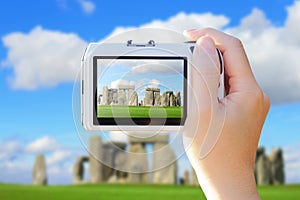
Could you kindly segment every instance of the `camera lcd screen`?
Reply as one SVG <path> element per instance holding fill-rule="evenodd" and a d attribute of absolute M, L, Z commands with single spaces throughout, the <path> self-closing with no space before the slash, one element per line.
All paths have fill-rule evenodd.
<path fill-rule="evenodd" d="M 123 125 L 127 126 L 142 125 L 169 125 L 174 126 L 183 125 L 186 119 L 187 87 L 187 57 L 147 56 L 93 56 L 93 90 L 95 95 L 93 100 L 94 117 L 93 121 L 94 125 Z"/>

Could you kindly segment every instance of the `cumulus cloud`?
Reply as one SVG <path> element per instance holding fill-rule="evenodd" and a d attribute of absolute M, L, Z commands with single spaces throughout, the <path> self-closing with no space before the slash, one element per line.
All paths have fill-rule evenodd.
<path fill-rule="evenodd" d="M 52 155 L 47 159 L 47 164 L 52 165 L 62 162 L 66 161 L 72 154 L 71 151 L 67 150 L 59 149 L 61 150 L 58 150 L 54 151 Z"/>
<path fill-rule="evenodd" d="M 184 30 L 188 29 L 192 29 L 205 27 L 210 26 L 208 27 L 213 27 L 219 29 L 223 27 L 229 23 L 229 19 L 223 15 L 214 15 L 210 13 L 201 13 L 203 14 L 193 13 L 189 14 L 181 12 L 176 15 L 171 17 L 166 20 L 154 20 L 150 22 L 137 27 L 116 27 L 112 33 L 108 36 L 108 40 L 110 41 L 123 42 L 128 40 L 132 36 L 134 36 L 134 41 L 145 42 L 145 38 L 153 39 L 156 41 L 172 42 L 175 40 L 182 40 L 181 36 L 174 34 L 162 34 L 158 31 L 148 33 L 150 34 L 144 33 L 142 35 L 137 32 L 139 34 L 133 35 L 126 35 L 126 34 L 121 37 L 115 38 L 114 36 L 137 28 L 162 29 L 169 29 L 171 33 L 175 31 L 181 34 Z"/>
<path fill-rule="evenodd" d="M 39 26 L 31 30 L 28 34 L 16 32 L 5 36 L 2 39 L 4 44 L 8 49 L 8 57 L 4 63 L 8 66 L 13 67 L 14 74 L 9 79 L 11 87 L 17 89 L 28 89 L 30 90 L 42 87 L 52 87 L 64 82 L 73 81 L 76 73 L 78 72 L 80 64 L 80 59 L 86 46 L 86 42 L 79 38 L 76 34 L 70 33 L 62 33 L 62 32 L 46 30 Z"/>
<path fill-rule="evenodd" d="M 61 146 L 55 139 L 48 136 L 44 136 L 44 137 L 37 139 L 31 143 L 26 146 L 25 151 L 29 153 L 35 153 L 33 154 L 40 153 L 45 153 L 53 151 L 59 149 Z"/>
<path fill-rule="evenodd" d="M 88 14 L 92 14 L 95 10 L 96 8 L 95 4 L 91 1 L 87 0 L 79 0 L 79 3 L 83 11 Z"/>
<path fill-rule="evenodd" d="M 135 86 L 135 82 L 133 81 L 131 81 L 123 79 L 117 79 L 119 80 L 112 81 L 111 84 L 111 88 L 118 89 L 120 85 L 128 85 Z"/>
<path fill-rule="evenodd" d="M 300 20 L 300 2 L 295 0 L 294 4 L 287 8 L 287 18 L 282 26 L 276 26 L 265 16 L 264 12 L 256 8 L 247 16 L 241 19 L 241 23 L 233 27 L 228 26 L 230 19 L 223 15 L 216 15 L 209 13 L 198 14 L 194 13 L 189 14 L 182 12 L 165 20 L 154 20 L 148 23 L 135 27 L 116 27 L 106 39 L 111 42 L 123 42 L 133 38 L 137 42 L 145 42 L 152 38 L 158 42 L 167 42 L 182 41 L 186 38 L 179 34 L 185 29 L 207 27 L 208 26 L 223 30 L 240 38 L 243 42 L 249 57 L 255 76 L 262 87 L 271 98 L 271 103 L 283 103 L 300 100 L 300 93 L 295 91 L 300 91 L 300 69 L 298 59 L 298 52 L 300 52 L 300 29 L 298 29 L 298 23 Z M 30 33 L 12 33 L 2 38 L 4 44 L 8 49 L 8 56 L 4 63 L 13 68 L 13 75 L 10 79 L 11 87 L 21 89 L 36 89 L 42 87 L 52 87 L 61 83 L 74 80 L 74 76 L 78 71 L 82 54 L 86 45 L 84 41 L 75 34 L 46 30 L 40 27 L 36 27 Z M 169 28 L 170 34 L 161 34 L 162 32 L 158 30 L 154 31 L 138 31 L 124 34 L 120 37 L 114 37 L 119 34 L 136 28 Z"/>
<path fill-rule="evenodd" d="M 151 79 L 149 82 L 149 85 L 147 87 L 153 88 L 157 88 L 159 85 L 163 85 L 162 84 L 159 80 L 155 79 Z"/>
<path fill-rule="evenodd" d="M 49 184 L 70 184 L 72 181 L 72 175 L 73 165 L 76 160 L 76 155 L 83 154 L 87 153 L 80 148 L 78 149 L 74 148 L 70 149 L 61 145 L 55 138 L 51 138 L 48 136 L 44 136 L 26 144 L 16 140 L 0 141 L 0 182 L 13 183 L 25 183 L 27 184 L 32 182 L 32 179 L 31 175 L 33 164 L 35 160 L 35 155 L 41 153 L 45 155 L 47 166 L 47 172 Z"/>
<path fill-rule="evenodd" d="M 300 12 L 300 2 L 298 1 L 288 9 L 288 15 L 284 27 L 276 27 L 266 18 L 263 12 L 255 8 L 250 15 L 245 17 L 239 26 L 225 30 L 226 31 L 240 38 L 243 42 L 249 57 L 253 71 L 258 81 L 264 90 L 270 97 L 272 103 L 282 103 L 300 100 L 300 93 L 294 91 L 300 91 L 300 71 L 298 57 L 299 57 L 298 52 L 300 52 L 300 37 L 299 30 L 294 28 L 300 20 L 300 15 L 296 14 Z"/>
<path fill-rule="evenodd" d="M 0 142 L 0 161 L 3 160 L 14 160 L 21 151 L 22 149 L 22 144 L 21 146 L 20 142 L 12 140 L 12 141 Z"/>

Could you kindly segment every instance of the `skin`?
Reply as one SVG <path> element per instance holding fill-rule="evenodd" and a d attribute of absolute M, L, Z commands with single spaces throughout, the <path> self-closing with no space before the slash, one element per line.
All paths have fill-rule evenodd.
<path fill-rule="evenodd" d="M 257 83 L 253 74 L 246 54 L 241 41 L 234 37 L 210 28 L 185 31 L 185 35 L 192 40 L 197 41 L 194 53 L 192 58 L 193 66 L 191 70 L 191 88 L 193 95 L 189 103 L 189 115 L 187 119 L 187 125 L 184 131 L 184 143 L 188 157 L 192 165 L 196 172 L 200 185 L 206 196 L 210 200 L 220 199 L 224 200 L 247 199 L 255 200 L 260 198 L 257 191 L 254 175 L 254 166 L 257 147 L 263 125 L 270 106 L 269 98 L 265 95 Z M 225 98 L 218 99 L 219 69 L 219 62 L 215 48 L 221 50 L 224 59 L 226 79 L 226 84 L 227 93 Z"/>

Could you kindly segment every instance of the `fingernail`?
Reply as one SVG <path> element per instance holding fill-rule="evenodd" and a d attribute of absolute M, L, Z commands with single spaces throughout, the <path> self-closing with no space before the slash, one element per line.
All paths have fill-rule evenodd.
<path fill-rule="evenodd" d="M 208 36 L 203 36 L 205 37 L 202 37 L 197 40 L 197 44 L 207 51 L 208 54 L 214 55 L 216 52 L 216 47 L 215 47 L 213 39 Z"/>
<path fill-rule="evenodd" d="M 188 29 L 183 31 L 183 35 L 189 37 L 192 32 L 197 30 L 195 29 Z"/>

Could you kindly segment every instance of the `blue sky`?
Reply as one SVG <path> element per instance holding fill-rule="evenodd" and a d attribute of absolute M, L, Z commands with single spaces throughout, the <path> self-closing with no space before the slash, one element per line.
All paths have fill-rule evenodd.
<path fill-rule="evenodd" d="M 31 179 L 31 168 L 35 154 L 42 151 L 47 155 L 51 183 L 70 183 L 72 164 L 76 155 L 86 153 L 76 133 L 72 111 L 72 97 L 74 77 L 79 69 L 81 55 L 88 42 L 99 41 L 115 33 L 127 30 L 131 27 L 163 27 L 180 31 L 185 28 L 195 28 L 205 26 L 212 26 L 240 37 L 243 41 L 255 74 L 260 84 L 271 98 L 272 106 L 264 127 L 261 138 L 260 145 L 264 145 L 269 152 L 274 146 L 283 148 L 286 161 L 287 182 L 300 182 L 300 155 L 298 151 L 300 144 L 300 68 L 298 60 L 298 55 L 300 51 L 300 34 L 297 27 L 300 21 L 300 1 L 287 0 L 221 1 L 168 1 L 164 0 L 140 1 L 129 0 L 117 2 L 111 1 L 66 0 L 40 1 L 35 0 L 23 1 L 12 0 L 2 2 L 0 9 L 0 89 L 1 93 L 0 98 L 0 182 L 12 182 L 29 183 Z"/>

